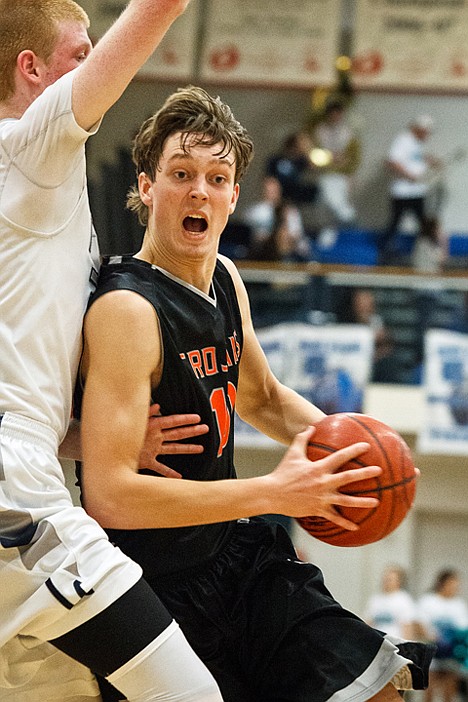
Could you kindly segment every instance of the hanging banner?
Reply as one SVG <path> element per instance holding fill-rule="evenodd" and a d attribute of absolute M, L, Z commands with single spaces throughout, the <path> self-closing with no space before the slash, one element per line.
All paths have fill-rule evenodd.
<path fill-rule="evenodd" d="M 361 89 L 372 87 L 423 90 L 468 90 L 468 45 L 466 39 L 468 31 L 468 0 L 357 0 L 353 47 L 353 84 Z"/>
<path fill-rule="evenodd" d="M 422 428 L 418 438 L 418 451 L 422 453 L 457 455 L 468 456 L 468 335 L 440 330 L 430 330 L 425 336 L 424 385 L 425 413 L 423 417 Z"/>
<path fill-rule="evenodd" d="M 273 371 L 280 381 L 300 394 L 328 414 L 339 412 L 362 412 L 364 391 L 370 376 L 373 355 L 374 339 L 373 332 L 368 326 L 352 325 L 334 325 L 319 327 L 306 324 L 282 324 L 268 329 L 258 331 L 257 336 Z M 269 446 L 276 445 L 273 441 L 240 420 L 236 415 L 235 432 L 235 446 Z"/>
<path fill-rule="evenodd" d="M 228 0 L 211 0 L 208 6 L 204 45 L 201 62 L 201 78 L 221 82 L 236 82 L 258 84 L 311 87 L 318 85 L 329 85 L 335 82 L 335 63 L 338 47 L 341 18 L 341 0 L 254 0 Z"/>
<path fill-rule="evenodd" d="M 195 71 L 199 9 L 201 0 L 192 0 L 184 14 L 177 19 L 164 37 L 156 50 L 140 71 L 138 75 L 170 80 L 181 80 L 186 81 L 192 78 Z M 91 24 L 90 33 L 95 41 L 102 36 L 121 13 L 128 3 L 128 0 L 90 0 L 82 3 L 84 8 L 89 13 Z"/>

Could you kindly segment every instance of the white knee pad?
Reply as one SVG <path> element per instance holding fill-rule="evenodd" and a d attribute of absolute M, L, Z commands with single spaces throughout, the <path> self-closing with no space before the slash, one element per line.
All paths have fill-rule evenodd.
<path fill-rule="evenodd" d="M 174 620 L 166 630 L 138 654 L 108 677 L 109 682 L 126 696 L 129 702 L 222 702 L 222 698 L 217 684 L 209 671 L 192 650 L 176 622 Z"/>

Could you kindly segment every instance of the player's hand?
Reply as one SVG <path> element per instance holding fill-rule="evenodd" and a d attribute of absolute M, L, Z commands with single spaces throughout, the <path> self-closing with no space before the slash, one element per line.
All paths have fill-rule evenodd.
<path fill-rule="evenodd" d="M 335 506 L 372 508 L 378 505 L 378 498 L 347 495 L 341 492 L 346 486 L 358 481 L 378 476 L 383 470 L 378 466 L 369 466 L 334 473 L 340 466 L 357 457 L 369 449 L 369 444 L 360 442 L 336 451 L 322 459 L 311 462 L 307 457 L 307 445 L 314 432 L 313 426 L 297 435 L 279 465 L 269 476 L 274 483 L 272 487 L 274 491 L 278 489 L 280 502 L 276 511 L 290 517 L 317 516 L 325 518 L 342 527 L 351 530 L 359 529 L 354 523 L 340 515 Z"/>
<path fill-rule="evenodd" d="M 195 443 L 180 443 L 181 439 L 193 438 L 205 434 L 209 429 L 206 424 L 200 424 L 200 416 L 196 414 L 181 414 L 165 416 L 160 415 L 160 407 L 157 403 L 150 406 L 147 429 L 144 446 L 140 454 L 139 467 L 143 469 L 150 469 L 165 477 L 180 478 L 181 474 L 157 460 L 158 456 L 165 454 L 198 454 L 203 452 L 203 446 Z"/>

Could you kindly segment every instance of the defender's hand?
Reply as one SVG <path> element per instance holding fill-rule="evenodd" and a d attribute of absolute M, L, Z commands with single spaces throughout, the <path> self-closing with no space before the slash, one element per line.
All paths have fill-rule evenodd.
<path fill-rule="evenodd" d="M 165 416 L 161 416 L 159 404 L 150 405 L 148 423 L 144 446 L 140 454 L 139 467 L 152 470 L 165 477 L 180 478 L 180 473 L 166 466 L 157 460 L 158 456 L 165 454 L 198 454 L 203 452 L 203 446 L 199 444 L 180 443 L 181 439 L 193 438 L 207 433 L 209 428 L 206 424 L 200 424 L 200 416 L 196 414 L 181 414 Z"/>

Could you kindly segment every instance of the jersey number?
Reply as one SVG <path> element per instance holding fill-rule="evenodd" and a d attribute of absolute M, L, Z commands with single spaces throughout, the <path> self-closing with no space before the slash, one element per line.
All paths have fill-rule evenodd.
<path fill-rule="evenodd" d="M 215 415 L 217 425 L 220 439 L 217 456 L 221 456 L 229 438 L 232 418 L 236 400 L 236 387 L 230 382 L 228 382 L 227 389 L 227 398 L 225 389 L 221 387 L 213 390 L 210 397 L 211 408 Z"/>

